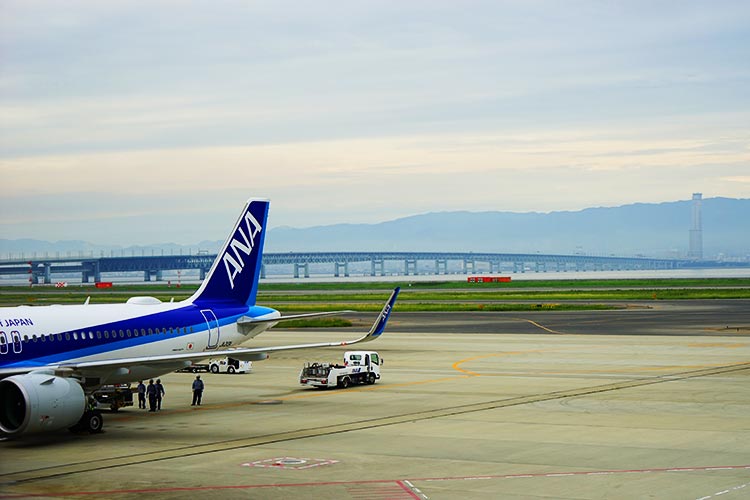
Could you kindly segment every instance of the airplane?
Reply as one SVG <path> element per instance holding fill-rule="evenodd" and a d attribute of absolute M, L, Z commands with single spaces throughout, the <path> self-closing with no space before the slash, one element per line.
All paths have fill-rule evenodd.
<path fill-rule="evenodd" d="M 251 198 L 246 203 L 234 227 L 201 285 L 193 295 L 183 301 L 164 303 L 153 297 L 131 297 L 123 304 L 81 305 L 23 306 L 0 308 L 0 437 L 11 438 L 66 429 L 95 433 L 102 431 L 103 421 L 101 413 L 93 408 L 92 394 L 103 385 L 117 384 L 152 378 L 183 368 L 208 357 L 227 356 L 240 360 L 255 361 L 266 359 L 271 352 L 288 350 L 352 345 L 377 339 L 383 332 L 399 292 L 399 288 L 394 289 L 368 333 L 354 340 L 265 347 L 245 347 L 241 345 L 282 321 L 345 313 L 351 311 L 334 311 L 283 316 L 276 309 L 255 305 L 269 205 L 269 200 Z"/>

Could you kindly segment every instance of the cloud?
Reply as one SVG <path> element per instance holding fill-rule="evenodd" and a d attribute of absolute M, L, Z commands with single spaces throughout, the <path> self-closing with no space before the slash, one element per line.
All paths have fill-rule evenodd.
<path fill-rule="evenodd" d="M 0 7 L 4 25 L 0 35 L 0 175 L 5 193 L 0 203 L 7 235 L 61 232 L 61 225 L 120 218 L 131 239 L 148 223 L 173 215 L 233 217 L 234 207 L 252 193 L 273 197 L 272 223 L 299 226 L 336 222 L 371 222 L 433 210 L 552 210 L 683 198 L 694 191 L 723 196 L 746 196 L 746 177 L 750 115 L 747 31 L 750 3 L 723 1 L 720 8 L 700 2 L 573 2 L 374 2 L 258 3 L 226 0 L 213 4 L 173 2 L 8 1 Z M 206 227 L 182 227 L 180 237 L 211 229 L 209 219 L 203 218 Z"/>

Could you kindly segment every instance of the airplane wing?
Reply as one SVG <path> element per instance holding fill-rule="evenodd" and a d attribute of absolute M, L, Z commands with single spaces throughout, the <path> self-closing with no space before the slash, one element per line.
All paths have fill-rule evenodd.
<path fill-rule="evenodd" d="M 67 363 L 19 369 L 8 368 L 0 370 L 0 376 L 40 371 L 68 372 L 84 375 L 99 376 L 113 370 L 124 370 L 124 374 L 130 367 L 139 366 L 164 366 L 167 371 L 191 365 L 193 361 L 197 361 L 211 357 L 229 356 L 241 360 L 261 360 L 267 358 L 270 352 L 324 347 L 345 346 L 376 340 L 383 332 L 399 292 L 401 288 L 395 288 L 369 331 L 364 335 L 354 340 L 278 346 L 230 349 L 166 355 L 137 357 Z"/>
<path fill-rule="evenodd" d="M 255 325 L 265 323 L 275 323 L 286 321 L 300 319 L 306 319 L 338 315 L 356 312 L 352 310 L 340 310 L 338 311 L 334 311 L 310 313 L 291 315 L 265 319 L 257 319 L 245 316 L 238 319 L 236 323 L 239 333 L 248 334 L 253 329 Z"/>

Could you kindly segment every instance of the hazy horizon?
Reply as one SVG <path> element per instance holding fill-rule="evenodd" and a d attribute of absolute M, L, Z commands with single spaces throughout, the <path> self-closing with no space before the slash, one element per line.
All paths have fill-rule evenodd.
<path fill-rule="evenodd" d="M 226 0 L 209 3 L 6 0 L 0 6 L 0 182 L 0 233 L 5 238 L 104 240 L 132 244 L 160 241 L 186 242 L 221 239 L 245 200 L 253 195 L 271 199 L 270 226 L 306 227 L 342 223 L 372 223 L 433 211 L 566 211 L 686 199 L 695 191 L 710 197 L 746 198 L 750 192 L 750 67 L 750 3 L 741 1 L 575 1 L 571 2 L 467 1 L 261 3 Z"/>

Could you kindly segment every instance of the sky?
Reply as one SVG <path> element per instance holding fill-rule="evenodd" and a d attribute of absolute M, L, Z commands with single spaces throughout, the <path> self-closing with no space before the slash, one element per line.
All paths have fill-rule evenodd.
<path fill-rule="evenodd" d="M 247 197 L 271 198 L 270 226 L 307 227 L 340 223 L 375 223 L 422 213 L 459 210 L 543 212 L 690 199 L 693 192 L 735 198 L 750 198 L 750 1 L 531 1 L 219 1 L 76 1 L 0 0 L 0 239 L 83 240 L 99 244 L 191 243 L 225 238 Z"/>

